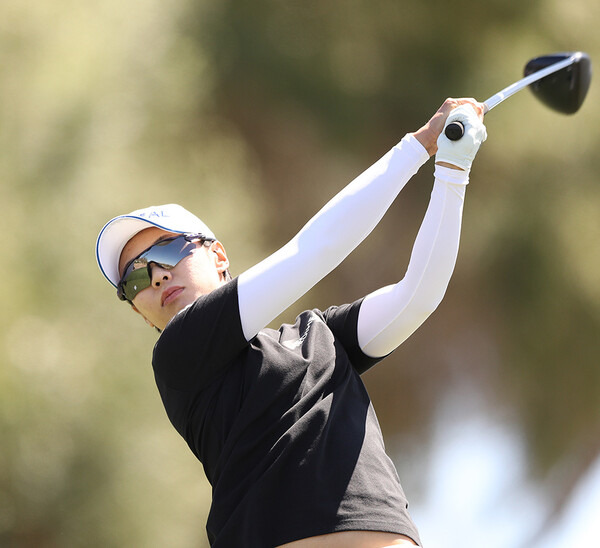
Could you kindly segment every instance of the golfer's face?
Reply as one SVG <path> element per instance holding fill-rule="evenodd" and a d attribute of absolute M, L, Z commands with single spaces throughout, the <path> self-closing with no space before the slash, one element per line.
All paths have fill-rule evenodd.
<path fill-rule="evenodd" d="M 162 330 L 175 314 L 194 302 L 198 297 L 215 289 L 222 283 L 222 273 L 228 266 L 225 252 L 219 242 L 213 242 L 209 245 L 201 245 L 199 241 L 192 253 L 178 262 L 172 269 L 163 268 L 155 264 L 151 266 L 151 285 L 138 293 L 133 300 L 134 307 L 148 322 Z M 148 248 L 162 240 L 176 235 L 157 228 L 148 228 L 135 235 L 126 245 L 121 254 L 119 266 L 121 276 L 126 265 Z"/>

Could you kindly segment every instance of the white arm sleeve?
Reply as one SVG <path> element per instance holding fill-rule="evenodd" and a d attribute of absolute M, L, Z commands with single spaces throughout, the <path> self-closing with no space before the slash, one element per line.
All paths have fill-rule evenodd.
<path fill-rule="evenodd" d="M 343 261 L 374 228 L 407 182 L 429 158 L 428 153 L 413 135 L 406 135 L 400 143 L 348 185 L 324 206 L 300 231 L 295 237 L 280 249 L 264 260 L 240 275 L 238 281 L 238 292 L 241 322 L 245 338 L 249 340 Z"/>
<path fill-rule="evenodd" d="M 365 297 L 359 312 L 358 327 L 358 341 L 363 352 L 372 357 L 381 357 L 390 353 L 413 333 L 437 307 L 443 298 L 455 265 L 458 252 L 464 198 L 469 173 L 436 165 L 434 186 L 428 208 L 414 244 L 408 268 L 404 278 L 396 284 L 381 289 Z"/>

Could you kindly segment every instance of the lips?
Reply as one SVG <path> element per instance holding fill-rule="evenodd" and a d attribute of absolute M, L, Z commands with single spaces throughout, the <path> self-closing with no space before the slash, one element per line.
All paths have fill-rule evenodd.
<path fill-rule="evenodd" d="M 184 288 L 179 286 L 174 286 L 176 287 L 171 287 L 164 290 L 161 296 L 161 306 L 167 305 L 178 297 L 178 295 L 182 292 Z"/>

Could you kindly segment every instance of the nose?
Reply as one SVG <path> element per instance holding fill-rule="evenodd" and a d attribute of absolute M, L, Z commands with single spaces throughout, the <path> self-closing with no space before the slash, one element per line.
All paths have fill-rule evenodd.
<path fill-rule="evenodd" d="M 172 276 L 170 270 L 168 270 L 155 263 L 151 263 L 149 266 L 151 270 L 151 275 L 152 287 L 159 288 L 163 282 L 170 280 Z"/>

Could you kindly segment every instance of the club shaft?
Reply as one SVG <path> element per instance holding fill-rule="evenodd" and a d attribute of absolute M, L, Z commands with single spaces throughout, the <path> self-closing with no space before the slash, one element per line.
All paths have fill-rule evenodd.
<path fill-rule="evenodd" d="M 484 114 L 488 112 L 509 97 L 533 83 L 570 65 L 578 61 L 582 55 L 580 51 L 568 58 L 553 64 L 547 67 L 529 75 L 505 88 L 486 100 L 484 102 Z"/>

